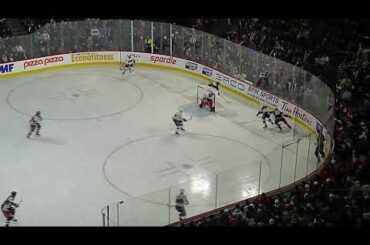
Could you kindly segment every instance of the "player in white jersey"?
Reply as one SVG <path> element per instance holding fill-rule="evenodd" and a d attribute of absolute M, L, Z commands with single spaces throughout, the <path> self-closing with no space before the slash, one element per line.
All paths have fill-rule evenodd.
<path fill-rule="evenodd" d="M 185 195 L 185 191 L 184 189 L 180 189 L 180 193 L 176 196 L 175 203 L 176 203 L 175 207 L 176 209 L 179 213 L 179 219 L 181 220 L 186 217 L 186 213 L 187 214 L 185 209 L 185 205 L 188 205 L 189 203 L 187 196 Z"/>
<path fill-rule="evenodd" d="M 256 116 L 259 116 L 259 114 L 262 114 L 262 119 L 264 126 L 263 128 L 266 128 L 267 127 L 266 120 L 267 118 L 271 124 L 274 124 L 271 119 L 270 117 L 270 113 L 272 113 L 268 110 L 268 106 L 264 104 L 263 104 L 261 108 L 258 112 Z"/>
<path fill-rule="evenodd" d="M 124 67 L 123 66 L 123 70 L 122 74 L 125 74 L 128 69 L 130 72 L 131 73 L 133 69 L 135 61 L 132 57 L 133 56 L 129 55 L 127 57 L 127 61 Z"/>
<path fill-rule="evenodd" d="M 41 127 L 40 122 L 44 119 L 41 116 L 41 112 L 39 111 L 37 111 L 34 116 L 30 119 L 29 123 L 30 125 L 30 129 L 28 135 L 27 133 L 27 138 L 30 138 L 31 134 L 36 130 L 36 136 L 42 136 L 39 133 Z"/>
<path fill-rule="evenodd" d="M 14 202 L 14 200 L 16 196 L 16 192 L 14 190 L 9 197 L 2 203 L 1 208 L 2 212 L 6 218 L 6 226 L 9 226 L 10 222 L 12 221 L 16 222 L 17 220 L 14 218 L 15 214 L 15 209 L 19 206 L 18 204 Z"/>
<path fill-rule="evenodd" d="M 176 129 L 175 134 L 179 135 L 179 130 L 185 131 L 185 129 L 183 127 L 183 122 L 188 120 L 182 117 L 182 112 L 181 110 L 174 114 L 174 117 L 173 115 L 172 119 L 176 126 Z"/>

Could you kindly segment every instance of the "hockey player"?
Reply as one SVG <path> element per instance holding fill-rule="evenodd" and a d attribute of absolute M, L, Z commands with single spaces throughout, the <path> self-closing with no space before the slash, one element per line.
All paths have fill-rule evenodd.
<path fill-rule="evenodd" d="M 16 196 L 16 192 L 14 191 L 12 191 L 10 196 L 2 203 L 1 208 L 2 212 L 6 218 L 6 225 L 4 226 L 9 226 L 10 222 L 12 221 L 16 222 L 18 221 L 14 218 L 15 214 L 15 209 L 19 206 L 18 204 L 14 202 L 14 200 Z"/>
<path fill-rule="evenodd" d="M 321 159 L 320 158 L 320 154 L 322 158 L 325 158 L 324 147 L 325 138 L 323 134 L 320 132 L 317 138 L 317 141 L 316 146 L 317 144 L 315 151 L 315 155 L 318 161 L 317 162 L 319 163 Z"/>
<path fill-rule="evenodd" d="M 205 107 L 207 105 L 210 109 L 211 112 L 215 112 L 214 98 L 215 94 L 211 92 L 209 92 L 206 97 L 205 95 L 204 97 L 203 97 L 200 105 L 198 106 L 201 108 Z"/>
<path fill-rule="evenodd" d="M 281 111 L 276 108 L 275 109 L 273 113 L 275 118 L 275 122 L 274 122 L 280 130 L 281 132 L 282 130 L 282 129 L 280 125 L 280 122 L 283 122 L 290 130 L 291 128 L 291 127 L 288 123 L 284 117 L 288 117 L 288 115 L 283 114 Z"/>
<path fill-rule="evenodd" d="M 176 196 L 175 203 L 176 203 L 175 207 L 176 209 L 179 213 L 179 219 L 182 220 L 184 218 L 186 218 L 186 214 L 185 205 L 188 205 L 189 203 L 187 196 L 185 195 L 185 191 L 184 189 L 180 189 L 180 191 L 178 195 Z"/>
<path fill-rule="evenodd" d="M 30 128 L 29 132 L 27 136 L 27 138 L 30 138 L 31 134 L 36 130 L 36 136 L 42 136 L 39 133 L 41 127 L 40 122 L 44 119 L 41 116 L 41 112 L 39 111 L 37 111 L 34 116 L 30 119 L 29 124 L 30 124 Z"/>
<path fill-rule="evenodd" d="M 174 117 L 173 115 L 172 119 L 176 126 L 176 130 L 175 134 L 179 135 L 179 130 L 185 131 L 184 127 L 183 129 L 183 124 L 184 120 L 186 123 L 187 119 L 183 118 L 182 115 L 182 110 L 181 110 L 174 114 Z"/>
<path fill-rule="evenodd" d="M 258 117 L 261 113 L 262 115 L 265 108 L 266 109 L 269 107 L 265 104 L 262 104 L 262 105 L 258 112 L 256 116 Z"/>
<path fill-rule="evenodd" d="M 264 126 L 263 128 L 266 128 L 267 127 L 266 120 L 267 118 L 271 124 L 274 124 L 271 119 L 270 117 L 270 113 L 271 113 L 268 109 L 267 105 L 263 105 L 259 111 L 256 116 L 259 116 L 257 115 L 262 114 L 262 119 Z"/>
<path fill-rule="evenodd" d="M 208 86 L 213 88 L 217 90 L 218 95 L 220 95 L 219 88 L 220 81 L 219 83 L 217 80 L 215 84 L 212 82 L 208 84 Z"/>
<path fill-rule="evenodd" d="M 123 70 L 122 74 L 125 74 L 127 70 L 129 70 L 131 74 L 131 72 L 132 72 L 135 61 L 130 54 L 129 56 L 128 54 L 127 58 L 127 62 L 123 68 Z"/>

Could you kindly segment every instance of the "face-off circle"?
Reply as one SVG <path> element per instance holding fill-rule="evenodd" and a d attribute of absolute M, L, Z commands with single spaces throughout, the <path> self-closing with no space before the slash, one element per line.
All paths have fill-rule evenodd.
<path fill-rule="evenodd" d="M 176 190 L 176 186 L 184 185 L 192 194 L 200 192 L 205 196 L 213 196 L 215 189 L 216 174 L 219 178 L 219 183 L 225 190 L 224 199 L 233 200 L 242 195 L 244 185 L 258 180 L 260 163 L 262 161 L 265 167 L 269 168 L 269 162 L 259 150 L 243 142 L 222 136 L 194 133 L 188 133 L 175 138 L 171 135 L 153 135 L 130 141 L 123 145 L 118 147 L 109 154 L 103 165 L 103 173 L 108 183 L 113 187 L 126 195 L 158 204 L 166 205 L 165 200 L 161 201 L 155 194 L 172 188 Z M 269 169 L 265 176 L 266 180 L 270 177 Z M 200 178 L 203 184 L 206 188 L 199 186 Z M 136 154 L 139 152 L 145 152 L 145 154 Z"/>
<path fill-rule="evenodd" d="M 8 93 L 7 100 L 9 106 L 16 111 L 24 115 L 31 116 L 37 110 L 42 111 L 45 119 L 52 120 L 83 120 L 98 119 L 115 115 L 125 112 L 134 108 L 140 103 L 143 97 L 143 91 L 135 84 L 123 81 L 117 77 L 109 77 L 101 75 L 75 74 L 68 74 L 66 75 L 56 75 L 35 79 L 22 84 L 12 90 Z"/>

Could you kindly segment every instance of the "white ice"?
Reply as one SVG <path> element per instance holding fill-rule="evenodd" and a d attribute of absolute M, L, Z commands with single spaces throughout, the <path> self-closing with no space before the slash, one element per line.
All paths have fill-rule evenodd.
<path fill-rule="evenodd" d="M 281 144 L 308 133 L 296 126 L 294 130 L 285 129 L 281 132 L 270 124 L 268 129 L 264 129 L 260 118 L 256 118 L 257 106 L 221 90 L 221 96 L 216 97 L 216 114 L 200 108 L 196 104 L 196 85 L 205 81 L 173 71 L 161 70 L 157 68 L 139 68 L 122 76 L 117 66 L 92 66 L 45 72 L 0 80 L 0 112 L 1 116 L 0 139 L 0 197 L 2 202 L 13 190 L 18 192 L 17 200 L 24 199 L 17 211 L 18 225 L 25 226 L 102 226 L 101 208 L 110 203 L 112 224 L 125 225 L 164 225 L 178 220 L 176 210 L 167 204 L 174 204 L 174 199 L 180 188 L 184 188 L 189 199 L 188 216 L 193 215 L 267 191 L 292 183 L 295 172 L 297 180 L 316 168 L 316 160 L 313 154 L 313 140 L 305 136 L 298 145 L 297 170 L 295 166 L 297 143 L 285 148 L 282 153 Z M 27 139 L 28 121 L 33 113 L 41 110 L 43 118 L 40 137 Z M 174 135 L 175 128 L 170 117 L 179 109 L 183 109 L 186 117 L 193 117 L 185 125 L 186 131 L 179 136 Z M 121 199 L 119 218 L 112 207 Z M 279 183 L 281 161 L 283 166 L 281 183 Z"/>

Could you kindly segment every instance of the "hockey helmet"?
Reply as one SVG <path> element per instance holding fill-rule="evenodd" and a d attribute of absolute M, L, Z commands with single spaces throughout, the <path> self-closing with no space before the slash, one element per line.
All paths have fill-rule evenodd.
<path fill-rule="evenodd" d="M 17 194 L 16 191 L 12 191 L 11 194 L 11 196 L 15 196 Z"/>
<path fill-rule="evenodd" d="M 185 191 L 182 187 L 180 190 L 180 194 L 184 194 L 185 192 Z"/>
<path fill-rule="evenodd" d="M 36 115 L 40 115 L 42 113 L 40 111 L 36 111 Z"/>

